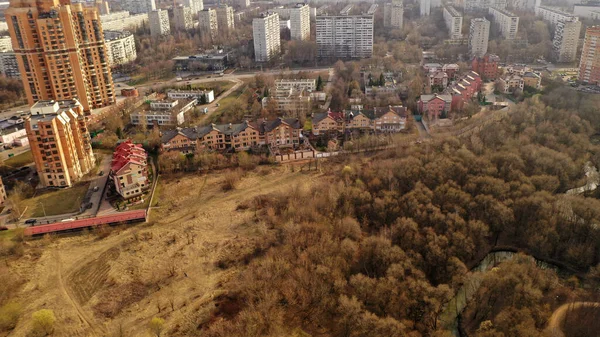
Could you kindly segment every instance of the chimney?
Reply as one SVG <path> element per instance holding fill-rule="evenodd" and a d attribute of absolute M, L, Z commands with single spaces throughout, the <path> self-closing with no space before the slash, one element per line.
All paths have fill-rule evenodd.
<path fill-rule="evenodd" d="M 232 123 L 229 123 L 229 129 L 232 129 Z"/>

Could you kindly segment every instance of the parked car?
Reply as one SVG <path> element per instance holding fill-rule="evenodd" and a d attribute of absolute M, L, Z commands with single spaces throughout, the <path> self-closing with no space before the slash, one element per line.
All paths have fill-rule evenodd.
<path fill-rule="evenodd" d="M 103 176 L 104 175 L 104 171 L 100 171 L 99 174 L 99 176 Z"/>
<path fill-rule="evenodd" d="M 37 220 L 35 219 L 27 219 L 25 222 L 25 224 L 29 225 L 33 225 L 37 223 Z"/>
<path fill-rule="evenodd" d="M 99 189 L 98 185 L 97 187 L 96 185 L 93 189 L 94 192 L 97 192 Z"/>

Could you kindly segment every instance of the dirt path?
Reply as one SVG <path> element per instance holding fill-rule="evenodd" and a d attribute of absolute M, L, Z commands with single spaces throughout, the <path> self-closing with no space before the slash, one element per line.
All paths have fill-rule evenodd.
<path fill-rule="evenodd" d="M 574 302 L 570 303 L 564 304 L 555 310 L 548 322 L 548 326 L 546 329 L 547 335 L 553 337 L 565 337 L 565 336 L 561 329 L 561 325 L 565 318 L 566 314 L 569 309 L 575 309 L 583 307 L 600 307 L 600 302 Z"/>
<path fill-rule="evenodd" d="M 91 336 L 102 336 L 103 334 L 98 332 L 105 332 L 101 327 L 93 323 L 92 319 L 89 319 L 78 302 L 75 300 L 65 284 L 62 273 L 62 263 L 59 251 L 56 249 L 56 255 L 57 269 L 59 282 L 59 286 L 60 290 L 63 294 L 65 299 L 67 299 L 72 305 L 75 309 L 80 320 L 86 325 L 91 328 Z"/>

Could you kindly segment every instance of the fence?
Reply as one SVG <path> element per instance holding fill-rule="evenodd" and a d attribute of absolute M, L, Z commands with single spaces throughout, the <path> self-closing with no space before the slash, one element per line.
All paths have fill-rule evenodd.
<path fill-rule="evenodd" d="M 285 154 L 275 155 L 275 161 L 278 162 L 285 162 L 298 160 L 315 158 L 315 151 L 311 150 L 307 151 L 297 151 L 289 154 Z"/>

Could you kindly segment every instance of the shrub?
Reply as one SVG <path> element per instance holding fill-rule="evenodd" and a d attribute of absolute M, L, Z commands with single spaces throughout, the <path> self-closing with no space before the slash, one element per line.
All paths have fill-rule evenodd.
<path fill-rule="evenodd" d="M 38 311 L 37 311 L 32 314 L 33 322 L 33 329 L 35 333 L 45 336 L 53 333 L 54 329 L 55 322 L 56 320 L 53 311 L 48 309 L 43 309 Z"/>
<path fill-rule="evenodd" d="M 158 337 L 159 337 L 162 332 L 164 328 L 164 319 L 158 318 L 159 317 L 155 317 L 150 321 L 149 326 L 150 331 Z"/>
<path fill-rule="evenodd" d="M 241 179 L 242 175 L 240 171 L 236 170 L 232 171 L 230 171 L 225 174 L 224 179 L 221 186 L 223 191 L 229 191 L 235 189 L 237 185 Z"/>
<path fill-rule="evenodd" d="M 20 304 L 14 302 L 10 302 L 1 307 L 0 308 L 0 331 L 12 330 L 16 325 L 20 316 L 22 308 Z"/>

